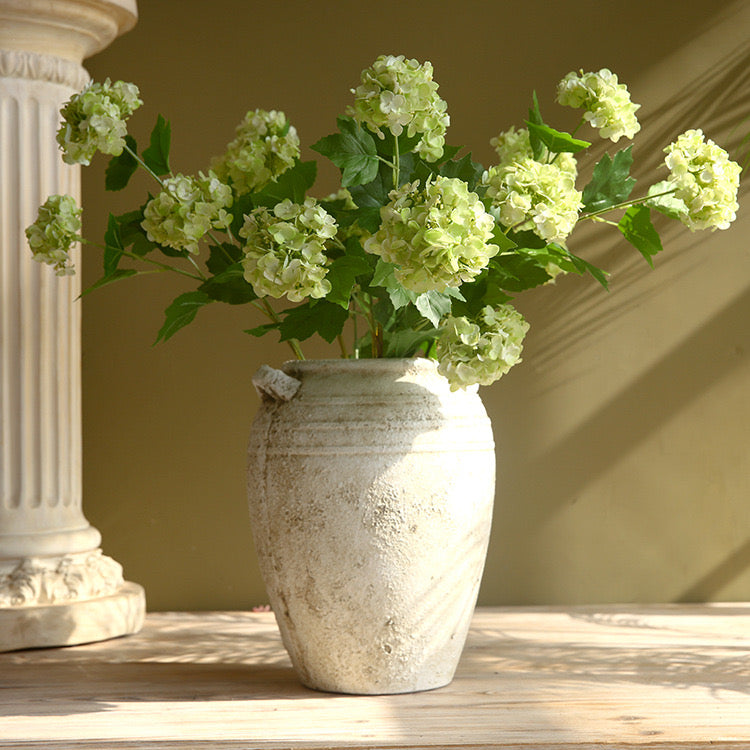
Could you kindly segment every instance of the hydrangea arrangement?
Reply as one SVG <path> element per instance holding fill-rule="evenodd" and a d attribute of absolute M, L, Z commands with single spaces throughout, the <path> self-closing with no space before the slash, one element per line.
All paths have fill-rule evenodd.
<path fill-rule="evenodd" d="M 127 132 L 127 120 L 141 104 L 137 87 L 125 82 L 91 84 L 64 106 L 58 139 L 65 162 L 88 164 L 96 150 L 112 156 L 106 173 L 106 189 L 121 191 L 139 166 L 151 174 L 159 187 L 140 209 L 110 218 L 103 245 L 103 275 L 92 289 L 155 269 L 181 273 L 193 286 L 170 304 L 156 341 L 165 340 L 194 319 L 200 307 L 217 302 L 252 305 L 267 321 L 246 331 L 254 337 L 274 332 L 302 358 L 302 341 L 316 334 L 340 346 L 342 357 L 433 357 L 453 389 L 493 383 L 519 361 L 528 324 L 510 302 L 521 291 L 550 282 L 561 273 L 590 274 L 606 287 L 606 274 L 569 250 L 568 239 L 580 221 L 607 221 L 649 261 L 662 247 L 650 213 L 657 210 L 691 229 L 726 229 L 735 218 L 741 168 L 699 130 L 688 130 L 665 148 L 667 176 L 633 197 L 632 145 L 600 159 L 586 185 L 579 185 L 577 156 L 592 144 L 546 124 L 534 94 L 527 122 L 492 137 L 498 163 L 484 167 L 444 142 L 449 118 L 430 63 L 383 55 L 364 71 L 345 115 L 338 118 L 338 131 L 311 146 L 341 169 L 341 190 L 321 200 L 310 195 L 316 176 L 316 162 L 300 160 L 299 135 L 281 111 L 249 111 L 225 151 L 196 176 L 173 174 L 169 162 L 170 126 L 160 115 L 143 152 Z M 640 128 L 629 92 L 609 70 L 566 74 L 557 88 L 557 103 L 582 110 L 581 122 L 613 142 L 633 138 Z M 71 273 L 70 248 L 80 240 L 81 212 L 70 196 L 51 196 L 26 232 L 35 260 L 50 264 L 60 276 Z"/>

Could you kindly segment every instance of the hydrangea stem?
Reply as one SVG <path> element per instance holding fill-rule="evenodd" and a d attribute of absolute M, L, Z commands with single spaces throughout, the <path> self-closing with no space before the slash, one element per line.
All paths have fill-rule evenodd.
<path fill-rule="evenodd" d="M 624 208 L 646 202 L 652 199 L 675 193 L 677 188 L 646 196 L 621 202 L 620 203 L 585 214 L 582 214 L 577 221 L 582 221 L 587 219 L 591 219 L 607 212 Z"/>
<path fill-rule="evenodd" d="M 394 153 L 393 176 L 394 189 L 397 189 L 399 186 L 400 174 L 400 157 L 398 137 L 394 135 Z"/>
<path fill-rule="evenodd" d="M 266 299 L 262 299 L 255 300 L 253 304 L 264 312 L 272 321 L 276 323 L 280 322 L 279 316 Z M 305 360 L 305 357 L 302 351 L 298 339 L 288 339 L 286 343 L 290 346 L 298 360 Z"/>

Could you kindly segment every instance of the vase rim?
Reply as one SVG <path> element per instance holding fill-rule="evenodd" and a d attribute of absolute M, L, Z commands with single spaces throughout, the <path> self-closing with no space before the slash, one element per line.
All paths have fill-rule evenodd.
<path fill-rule="evenodd" d="M 406 358 L 323 359 L 289 360 L 283 363 L 282 368 L 285 373 L 289 374 L 322 371 L 336 372 L 369 371 L 375 370 L 385 373 L 403 373 L 414 370 L 425 373 L 436 372 L 437 364 L 435 360 L 424 357 Z"/>

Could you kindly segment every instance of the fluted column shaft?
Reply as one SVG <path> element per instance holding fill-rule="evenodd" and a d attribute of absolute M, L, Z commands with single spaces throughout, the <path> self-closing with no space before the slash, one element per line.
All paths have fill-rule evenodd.
<path fill-rule="evenodd" d="M 101 534 L 84 518 L 81 493 L 81 449 L 80 276 L 58 278 L 49 267 L 34 262 L 23 230 L 36 219 L 38 208 L 50 194 L 69 194 L 80 204 L 80 167 L 63 164 L 55 139 L 61 105 L 90 78 L 81 64 L 85 57 L 103 48 L 136 22 L 135 0 L 0 0 L 0 650 L 77 643 L 131 633 L 141 625 L 145 601 L 141 587 L 123 581 L 121 566 L 100 551 Z"/>

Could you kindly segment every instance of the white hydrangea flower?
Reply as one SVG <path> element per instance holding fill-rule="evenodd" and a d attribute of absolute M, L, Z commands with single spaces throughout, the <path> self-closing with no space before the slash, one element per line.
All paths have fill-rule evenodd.
<path fill-rule="evenodd" d="M 88 165 L 97 150 L 107 154 L 118 155 L 122 153 L 127 133 L 126 121 L 143 102 L 139 97 L 139 90 L 134 84 L 121 81 L 112 83 L 107 79 L 102 83 L 91 83 L 79 93 L 74 95 L 61 109 L 62 123 L 57 135 L 57 141 L 63 152 L 63 159 L 66 163 Z"/>
<path fill-rule="evenodd" d="M 579 217 L 579 212 L 583 205 L 581 192 L 575 189 L 576 172 L 567 164 L 564 168 L 556 162 L 546 164 L 527 158 L 504 167 L 492 167 L 483 174 L 482 182 L 487 188 L 486 195 L 491 201 L 493 213 L 506 228 L 529 229 L 547 242 L 563 243 L 572 231 Z"/>
<path fill-rule="evenodd" d="M 80 239 L 78 233 L 81 228 L 81 209 L 71 195 L 54 195 L 49 197 L 39 209 L 36 221 L 25 229 L 25 233 L 35 261 L 53 266 L 58 276 L 72 275 L 74 271 L 69 254 L 71 246 Z"/>
<path fill-rule="evenodd" d="M 591 126 L 598 129 L 600 136 L 616 142 L 623 136 L 632 139 L 640 129 L 635 113 L 640 106 L 631 102 L 630 95 L 625 85 L 618 83 L 617 75 L 605 68 L 597 72 L 571 72 L 564 77 L 557 86 L 557 100 L 561 105 L 585 109 L 584 117 Z"/>
<path fill-rule="evenodd" d="M 419 182 L 404 185 L 390 193 L 390 202 L 381 209 L 381 225 L 378 231 L 364 242 L 364 250 L 397 265 L 396 278 L 407 289 L 420 293 L 432 290 L 442 291 L 473 279 L 487 266 L 490 259 L 499 252 L 499 247 L 490 243 L 494 228 L 494 220 L 485 210 L 480 198 L 460 179 L 438 176 L 420 189 Z"/>
<path fill-rule="evenodd" d="M 524 160 L 534 158 L 528 129 L 524 128 L 516 129 L 512 126 L 509 130 L 502 132 L 490 140 L 490 144 L 495 150 L 499 159 L 497 167 L 503 168 Z M 552 155 L 544 145 L 539 160 L 545 163 L 553 161 L 561 169 L 572 173 L 575 179 L 577 175 L 577 163 L 573 153 L 565 152 Z"/>
<path fill-rule="evenodd" d="M 489 385 L 497 380 L 514 365 L 521 361 L 522 343 L 529 326 L 519 312 L 509 305 L 503 305 L 496 309 L 488 305 L 484 308 L 476 319 L 449 316 L 440 323 L 440 334 L 436 343 L 436 354 L 438 361 L 438 371 L 447 378 L 453 391 L 477 384 Z"/>
<path fill-rule="evenodd" d="M 279 298 L 285 295 L 291 302 L 300 302 L 307 298 L 324 298 L 331 290 L 330 282 L 325 278 L 327 271 L 326 241 L 334 237 L 337 231 L 336 221 L 311 197 L 307 197 L 302 205 L 296 204 L 287 199 L 276 205 L 272 212 L 263 207 L 254 209 L 245 219 L 243 227 L 238 234 L 246 240 L 242 263 L 245 278 L 259 297 L 268 296 Z"/>
<path fill-rule="evenodd" d="M 730 159 L 726 151 L 710 140 L 706 140 L 701 129 L 687 130 L 665 149 L 665 165 L 670 171 L 670 178 L 659 185 L 663 190 L 676 189 L 673 194 L 651 199 L 650 204 L 660 204 L 677 211 L 678 217 L 691 231 L 703 229 L 727 229 L 735 218 L 738 209 L 737 194 L 739 186 L 741 169 L 740 165 Z"/>
<path fill-rule="evenodd" d="M 235 139 L 228 144 L 225 154 L 212 160 L 212 169 L 223 182 L 231 181 L 235 194 L 240 195 L 257 191 L 293 166 L 300 153 L 300 142 L 295 128 L 291 126 L 283 112 L 274 110 L 269 112 L 259 109 L 247 113 L 235 132 Z"/>
<path fill-rule="evenodd" d="M 384 129 L 398 137 L 405 131 L 410 138 L 419 133 L 422 137 L 414 150 L 431 162 L 443 155 L 446 129 L 450 122 L 446 104 L 437 93 L 438 84 L 432 80 L 433 70 L 430 61 L 422 64 L 412 58 L 408 60 L 401 56 L 384 55 L 377 58 L 373 65 L 362 72 L 360 85 L 351 91 L 355 96 L 354 105 L 347 108 L 347 113 L 366 126 L 381 138 L 385 138 Z"/>
<path fill-rule="evenodd" d="M 231 224 L 231 217 L 226 210 L 232 203 L 231 188 L 219 180 L 214 173 L 210 172 L 207 176 L 200 172 L 198 178 L 178 174 L 163 181 L 164 188 L 156 197 L 149 201 L 144 210 L 144 219 L 141 224 L 149 239 L 161 245 L 195 254 L 199 253 L 199 241 L 213 228 L 223 229 Z"/>

